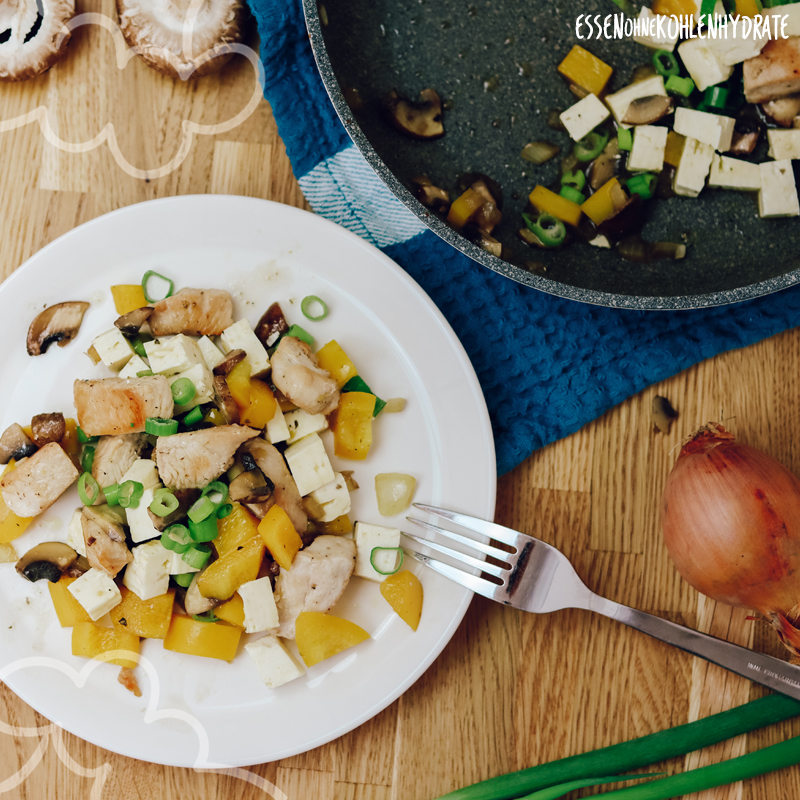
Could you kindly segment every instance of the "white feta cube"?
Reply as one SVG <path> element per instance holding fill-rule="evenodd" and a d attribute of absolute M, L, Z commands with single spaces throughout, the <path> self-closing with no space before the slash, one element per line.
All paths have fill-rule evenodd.
<path fill-rule="evenodd" d="M 81 509 L 77 509 L 70 520 L 67 531 L 66 544 L 73 548 L 80 555 L 86 557 L 86 551 L 82 525 L 82 513 Z"/>
<path fill-rule="evenodd" d="M 706 45 L 724 65 L 731 66 L 757 56 L 769 40 L 768 35 L 756 35 L 756 27 L 751 25 L 747 36 L 744 35 L 744 23 L 740 20 L 736 27 L 735 33 L 729 18 L 727 25 L 719 28 L 716 38 L 709 38 L 710 31 L 702 31 L 707 36 Z"/>
<path fill-rule="evenodd" d="M 712 146 L 715 150 L 723 152 L 730 149 L 735 123 L 733 118 L 687 108 L 679 107 L 675 113 L 674 128 L 675 132 Z"/>
<path fill-rule="evenodd" d="M 643 6 L 639 13 L 640 30 L 647 32 L 632 36 L 634 41 L 656 50 L 666 50 L 672 53 L 679 38 L 677 30 L 674 37 L 670 35 L 668 30 L 670 18 L 662 15 L 653 14 L 649 7 Z M 678 27 L 673 23 L 674 30 Z"/>
<path fill-rule="evenodd" d="M 119 329 L 116 327 L 96 337 L 93 341 L 93 346 L 103 364 L 115 371 L 121 370 L 135 354 L 131 345 Z"/>
<path fill-rule="evenodd" d="M 183 334 L 179 334 L 172 337 L 164 337 L 143 343 L 153 373 L 168 376 L 184 372 L 197 365 L 205 363 L 201 352 L 196 341 L 192 338 Z"/>
<path fill-rule="evenodd" d="M 712 164 L 708 182 L 709 187 L 724 188 L 742 191 L 758 191 L 761 187 L 761 175 L 758 164 L 744 161 L 724 156 L 715 155 Z"/>
<path fill-rule="evenodd" d="M 148 363 L 138 355 L 134 354 L 133 356 L 119 373 L 119 377 L 124 378 L 136 378 L 139 372 L 148 371 L 150 370 Z"/>
<path fill-rule="evenodd" d="M 198 340 L 197 344 L 206 365 L 211 371 L 223 361 L 225 357 L 221 350 L 211 340 L 208 336 L 203 336 Z"/>
<path fill-rule="evenodd" d="M 270 443 L 275 444 L 289 440 L 290 432 L 285 419 L 285 415 L 278 406 L 272 419 L 267 423 L 265 431 L 265 436 Z"/>
<path fill-rule="evenodd" d="M 656 95 L 666 96 L 663 77 L 658 75 L 630 85 L 615 93 L 606 96 L 605 101 L 610 108 L 616 122 L 622 127 L 627 128 L 632 127 L 628 124 L 623 124 L 622 119 L 625 115 L 631 103 L 636 99 Z"/>
<path fill-rule="evenodd" d="M 190 369 L 167 378 L 171 386 L 176 381 L 182 378 L 186 378 L 191 381 L 195 388 L 195 395 L 193 399 L 187 403 L 182 405 L 175 405 L 175 413 L 180 414 L 190 410 L 198 405 L 209 402 L 214 399 L 213 375 L 205 363 L 193 365 Z"/>
<path fill-rule="evenodd" d="M 302 409 L 298 409 L 284 414 L 284 418 L 289 432 L 288 442 L 291 444 L 313 433 L 317 433 L 329 428 L 326 416 L 322 414 L 310 414 Z"/>
<path fill-rule="evenodd" d="M 296 483 L 300 495 L 304 496 L 334 480 L 335 475 L 321 439 L 317 433 L 313 433 L 293 444 L 289 445 L 284 454 L 287 463 Z"/>
<path fill-rule="evenodd" d="M 95 568 L 91 568 L 67 587 L 69 591 L 84 609 L 94 622 L 117 606 L 121 601 L 121 594 L 114 580 L 105 572 Z"/>
<path fill-rule="evenodd" d="M 305 669 L 292 655 L 278 638 L 274 636 L 266 636 L 245 645 L 245 650 L 255 663 L 261 678 L 267 687 L 272 688 L 278 687 L 305 674 Z"/>
<path fill-rule="evenodd" d="M 143 601 L 148 600 L 166 593 L 169 587 L 169 570 L 172 558 L 171 551 L 165 549 L 159 540 L 153 540 L 132 548 L 133 560 L 126 568 L 123 583 Z"/>
<path fill-rule="evenodd" d="M 759 192 L 759 213 L 761 217 L 778 217 L 797 216 L 800 212 L 792 164 L 789 159 L 762 163 L 759 167 L 761 174 L 761 188 Z"/>
<path fill-rule="evenodd" d="M 160 485 L 160 479 L 156 463 L 150 459 L 136 459 L 120 480 L 120 485 L 129 480 L 141 483 L 144 489 L 153 488 Z"/>
<path fill-rule="evenodd" d="M 351 500 L 344 476 L 340 473 L 336 473 L 333 481 L 311 492 L 309 496 L 323 507 L 324 515 L 316 519 L 321 522 L 330 522 L 345 514 L 349 513 L 351 506 Z"/>
<path fill-rule="evenodd" d="M 769 129 L 767 133 L 769 145 L 769 150 L 768 155 L 775 160 L 789 160 L 800 159 L 800 129 L 789 129 L 783 130 Z"/>
<path fill-rule="evenodd" d="M 716 85 L 725 81 L 730 77 L 733 71 L 733 66 L 724 64 L 718 54 L 706 46 L 709 40 L 696 38 L 682 42 L 678 47 L 678 52 L 697 89 L 703 91 L 710 86 Z"/>
<path fill-rule="evenodd" d="M 244 350 L 251 367 L 251 376 L 255 377 L 264 373 L 269 369 L 270 365 L 267 352 L 246 319 L 241 319 L 222 332 L 219 339 L 221 345 L 225 353 L 238 349 Z"/>
<path fill-rule="evenodd" d="M 148 512 L 148 506 L 153 502 L 155 490 L 162 485 L 157 483 L 157 487 L 146 488 L 137 506 L 125 509 L 131 537 L 134 543 L 140 543 L 161 536 L 161 532 L 154 525 Z"/>
<path fill-rule="evenodd" d="M 570 136 L 576 141 L 583 138 L 606 119 L 609 115 L 609 110 L 593 93 L 588 95 L 562 113 L 560 119 Z"/>
<path fill-rule="evenodd" d="M 238 592 L 242 599 L 244 608 L 244 626 L 246 634 L 260 632 L 279 627 L 279 617 L 269 577 L 264 577 L 256 580 L 247 582 L 239 587 Z"/>
<path fill-rule="evenodd" d="M 794 3 L 790 3 L 792 4 L 776 6 L 770 9 L 764 9 L 764 15 L 773 15 L 778 17 L 778 34 L 784 33 L 787 36 L 800 36 L 800 4 Z M 771 21 L 770 27 L 773 31 L 775 23 Z"/>
<path fill-rule="evenodd" d="M 171 561 L 169 567 L 169 575 L 176 575 L 187 574 L 201 571 L 199 569 L 191 566 L 182 558 L 181 554 L 175 552 L 171 552 Z"/>
<path fill-rule="evenodd" d="M 712 146 L 687 137 L 684 143 L 681 159 L 673 180 L 673 189 L 677 195 L 692 197 L 697 197 L 704 187 L 706 177 L 709 173 L 714 155 L 714 150 Z"/>
<path fill-rule="evenodd" d="M 635 127 L 631 151 L 628 157 L 627 168 L 631 171 L 643 171 L 658 172 L 662 170 L 668 131 L 667 127 L 662 127 L 647 125 L 640 125 Z"/>
<path fill-rule="evenodd" d="M 354 537 L 357 549 L 354 575 L 378 582 L 383 582 L 387 576 L 380 573 L 372 566 L 371 557 L 374 548 L 395 548 L 400 546 L 401 531 L 399 529 L 357 522 L 355 526 Z M 398 551 L 379 550 L 375 554 L 373 561 L 380 570 L 387 573 L 391 572 L 396 568 L 399 556 Z"/>

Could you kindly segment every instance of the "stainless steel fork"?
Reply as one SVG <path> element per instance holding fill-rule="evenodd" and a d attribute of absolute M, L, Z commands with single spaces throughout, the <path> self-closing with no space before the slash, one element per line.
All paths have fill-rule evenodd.
<path fill-rule="evenodd" d="M 407 519 L 438 535 L 471 548 L 502 563 L 498 565 L 453 549 L 436 541 L 406 533 L 407 537 L 464 564 L 478 569 L 491 578 L 472 574 L 424 554 L 407 550 L 414 558 L 447 577 L 479 594 L 507 605 L 534 613 L 547 613 L 567 608 L 575 608 L 597 612 L 781 693 L 800 700 L 800 667 L 770 656 L 764 655 L 604 598 L 590 591 L 580 579 L 568 559 L 556 548 L 540 540 L 492 522 L 416 502 L 414 507 L 510 547 L 510 551 L 411 517 Z"/>

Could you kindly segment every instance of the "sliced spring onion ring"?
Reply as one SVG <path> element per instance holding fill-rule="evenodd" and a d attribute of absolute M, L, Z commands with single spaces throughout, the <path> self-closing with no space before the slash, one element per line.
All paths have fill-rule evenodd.
<path fill-rule="evenodd" d="M 301 302 L 301 311 L 305 317 L 312 321 L 319 321 L 324 319 L 328 316 L 329 310 L 327 305 L 320 297 L 313 295 L 308 295 Z M 321 308 L 321 312 L 317 315 L 313 315 L 311 312 L 313 304 L 318 304 Z"/>
<path fill-rule="evenodd" d="M 142 287 L 144 292 L 145 298 L 148 303 L 155 303 L 162 299 L 166 299 L 172 295 L 174 290 L 174 282 L 168 278 L 152 270 L 145 271 L 142 281 Z M 157 298 L 150 295 L 148 291 L 149 282 L 151 278 L 157 278 L 167 283 L 168 287 L 166 293 L 161 297 Z"/>
<path fill-rule="evenodd" d="M 574 187 L 566 185 L 562 185 L 559 194 L 566 199 L 579 205 L 581 205 L 586 199 L 585 195 Z"/>
<path fill-rule="evenodd" d="M 192 581 L 195 573 L 184 573 L 180 574 L 176 574 L 170 576 L 178 585 L 184 588 L 188 588 Z"/>
<path fill-rule="evenodd" d="M 630 129 L 624 128 L 620 128 L 617 133 L 618 147 L 620 150 L 629 151 L 632 149 L 632 134 Z"/>
<path fill-rule="evenodd" d="M 695 88 L 693 80 L 689 77 L 681 77 L 673 75 L 667 79 L 665 86 L 667 93 L 671 95 L 676 95 L 687 98 L 691 95 Z"/>
<path fill-rule="evenodd" d="M 377 573 L 381 575 L 391 575 L 396 573 L 402 568 L 404 557 L 404 552 L 402 547 L 373 547 L 370 553 L 370 564 Z M 390 571 L 381 571 L 376 565 L 374 560 L 375 556 L 378 551 L 397 551 L 400 555 L 399 563 L 395 569 Z"/>
<path fill-rule="evenodd" d="M 182 421 L 184 425 L 189 426 L 199 423 L 203 417 L 203 413 L 200 406 L 196 406 L 183 417 Z"/>
<path fill-rule="evenodd" d="M 86 506 L 91 506 L 97 500 L 100 490 L 98 483 L 89 472 L 83 472 L 78 481 L 78 493 L 82 503 Z"/>
<path fill-rule="evenodd" d="M 122 483 L 119 487 L 119 505 L 123 508 L 136 508 L 143 495 L 144 489 L 143 484 L 137 481 L 128 480 Z"/>
<path fill-rule="evenodd" d="M 200 615 L 191 615 L 194 620 L 199 622 L 208 623 L 213 623 L 219 621 L 219 618 L 215 616 L 213 612 L 207 612 L 206 614 Z"/>
<path fill-rule="evenodd" d="M 206 496 L 201 496 L 189 509 L 187 515 L 191 523 L 201 523 L 202 521 L 215 514 L 216 508 L 215 504 Z"/>
<path fill-rule="evenodd" d="M 211 552 L 211 548 L 207 545 L 199 544 L 201 545 L 191 545 L 181 556 L 182 560 L 190 566 L 196 569 L 202 569 L 210 558 Z"/>
<path fill-rule="evenodd" d="M 119 504 L 119 490 L 120 488 L 118 483 L 114 483 L 106 487 L 103 487 L 103 491 L 106 501 L 109 506 L 114 506 Z"/>
<path fill-rule="evenodd" d="M 165 517 L 177 510 L 180 504 L 178 499 L 170 488 L 162 487 L 155 491 L 153 500 L 149 506 L 149 510 L 158 517 Z"/>
<path fill-rule="evenodd" d="M 190 534 L 193 541 L 202 543 L 211 541 L 217 538 L 218 532 L 216 513 L 212 513 L 211 515 L 196 523 L 189 519 L 188 525 Z"/>
<path fill-rule="evenodd" d="M 217 519 L 222 519 L 228 516 L 232 513 L 233 509 L 233 505 L 229 503 L 222 505 L 218 508 L 216 516 L 217 516 Z"/>
<path fill-rule="evenodd" d="M 563 243 L 566 237 L 566 229 L 563 222 L 549 214 L 543 213 L 535 220 L 525 213 L 521 214 L 526 225 L 546 247 L 557 247 Z"/>
<path fill-rule="evenodd" d="M 607 132 L 603 131 L 592 131 L 576 143 L 574 149 L 574 154 L 579 162 L 588 162 L 593 160 L 599 156 L 608 142 L 609 136 Z"/>
<path fill-rule="evenodd" d="M 652 173 L 639 173 L 626 181 L 626 186 L 631 194 L 638 194 L 644 200 L 648 200 L 652 198 L 655 192 L 657 181 L 657 176 Z"/>
<path fill-rule="evenodd" d="M 580 170 L 570 170 L 561 175 L 561 182 L 562 186 L 569 186 L 574 188 L 580 192 L 584 189 L 586 182 L 586 177 L 584 172 Z"/>
<path fill-rule="evenodd" d="M 196 394 L 196 389 L 195 384 L 188 378 L 184 377 L 176 379 L 171 385 L 171 391 L 175 404 L 180 405 L 185 405 L 192 401 Z"/>
<path fill-rule="evenodd" d="M 192 543 L 189 531 L 184 525 L 179 524 L 175 524 L 166 528 L 162 534 L 161 539 L 161 544 L 168 550 L 181 554 L 185 553 L 190 547 Z"/>
<path fill-rule="evenodd" d="M 221 481 L 212 481 L 201 491 L 201 497 L 207 497 L 215 505 L 215 510 L 227 502 L 228 496 L 228 486 Z"/>
<path fill-rule="evenodd" d="M 174 435 L 178 430 L 178 420 L 154 417 L 148 417 L 145 421 L 145 429 L 146 433 L 157 436 L 163 436 Z"/>
<path fill-rule="evenodd" d="M 81 457 L 81 466 L 84 472 L 91 472 L 95 454 L 95 447 L 86 445 L 83 449 Z"/>
<path fill-rule="evenodd" d="M 657 73 L 665 78 L 673 76 L 679 76 L 680 70 L 676 57 L 672 52 L 666 50 L 660 49 L 654 52 L 652 58 L 653 65 Z"/>

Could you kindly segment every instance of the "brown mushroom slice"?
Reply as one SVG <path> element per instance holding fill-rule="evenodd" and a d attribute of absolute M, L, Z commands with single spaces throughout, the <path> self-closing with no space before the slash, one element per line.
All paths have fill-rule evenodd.
<path fill-rule="evenodd" d="M 63 347 L 73 338 L 77 335 L 84 315 L 89 306 L 89 302 L 75 301 L 69 301 L 56 304 L 47 308 L 35 317 L 29 328 L 27 336 L 27 351 L 29 355 L 36 356 L 44 353 L 51 344 L 56 342 Z"/>
<path fill-rule="evenodd" d="M 762 104 L 761 107 L 765 114 L 780 127 L 792 128 L 795 118 L 800 112 L 800 93 L 776 99 Z"/>
<path fill-rule="evenodd" d="M 35 77 L 50 68 L 65 52 L 71 35 L 67 24 L 75 12 L 75 0 L 1 0 L 0 5 L 0 81 L 20 81 Z"/>
<path fill-rule="evenodd" d="M 190 615 L 202 615 L 207 613 L 222 602 L 217 599 L 204 597 L 200 592 L 198 586 L 198 578 L 203 572 L 198 572 L 194 576 L 185 594 L 183 603 L 186 613 Z"/>
<path fill-rule="evenodd" d="M 14 423 L 5 430 L 0 438 L 0 464 L 7 464 L 11 459 L 18 460 L 31 456 L 36 452 L 37 448 L 18 423 Z"/>
<path fill-rule="evenodd" d="M 65 435 L 66 431 L 66 425 L 65 418 L 61 412 L 53 413 L 40 414 L 33 417 L 31 423 L 32 438 L 37 447 L 42 447 L 51 442 L 61 442 Z"/>
<path fill-rule="evenodd" d="M 227 424 L 238 424 L 240 420 L 239 408 L 234 399 L 225 377 L 221 375 L 216 375 L 213 380 L 214 396 L 214 402 L 224 417 Z"/>
<path fill-rule="evenodd" d="M 258 504 L 263 502 L 272 496 L 275 488 L 273 482 L 265 477 L 262 471 L 257 468 L 241 473 L 229 484 L 229 498 L 234 502 Z"/>
<path fill-rule="evenodd" d="M 166 528 L 175 523 L 185 516 L 193 503 L 199 498 L 201 493 L 199 489 L 182 489 L 173 491 L 175 497 L 178 501 L 178 507 L 172 512 L 165 516 L 160 517 L 148 509 L 148 515 L 156 530 L 163 532 Z"/>
<path fill-rule="evenodd" d="M 232 370 L 237 365 L 246 358 L 246 351 L 239 349 L 235 349 L 226 354 L 224 360 L 217 365 L 213 370 L 213 374 L 216 376 L 227 376 Z"/>
<path fill-rule="evenodd" d="M 277 302 L 272 304 L 262 316 L 255 328 L 255 335 L 265 347 L 272 347 L 280 336 L 288 331 L 290 327 L 285 317 L 279 304 Z"/>
<path fill-rule="evenodd" d="M 201 76 L 218 71 L 229 61 L 234 51 L 232 45 L 241 43 L 243 39 L 243 25 L 246 11 L 244 0 L 172 0 L 168 2 L 161 0 L 117 0 L 121 29 L 127 42 L 150 67 L 165 74 L 183 79 L 193 76 Z"/>
<path fill-rule="evenodd" d="M 439 187 L 435 186 L 427 175 L 421 175 L 410 179 L 415 188 L 414 194 L 420 202 L 425 206 L 429 208 L 441 210 L 445 209 L 449 204 L 449 193 Z"/>
<path fill-rule="evenodd" d="M 673 105 L 672 98 L 661 95 L 653 95 L 636 99 L 631 102 L 621 121 L 626 124 L 637 125 L 648 125 L 656 122 L 672 111 Z"/>
<path fill-rule="evenodd" d="M 134 310 L 118 317 L 114 324 L 122 333 L 131 336 L 136 336 L 142 327 L 154 310 L 151 306 L 145 306 Z"/>
<path fill-rule="evenodd" d="M 438 95 L 432 88 L 427 88 L 420 93 L 419 100 L 415 102 L 399 96 L 396 90 L 389 92 L 383 99 L 383 105 L 389 119 L 395 128 L 412 138 L 419 139 L 432 139 L 441 137 L 444 133 L 442 118 L 442 104 Z"/>
<path fill-rule="evenodd" d="M 482 233 L 478 240 L 476 242 L 480 248 L 497 257 L 501 257 L 502 253 L 502 244 L 496 239 L 491 236 L 492 235 Z"/>
<path fill-rule="evenodd" d="M 605 236 L 614 241 L 639 229 L 643 223 L 643 204 L 639 195 L 635 193 L 609 217 L 597 226 L 597 233 Z"/>
<path fill-rule="evenodd" d="M 617 175 L 619 169 L 620 155 L 618 144 L 618 140 L 614 137 L 606 146 L 602 152 L 592 163 L 589 170 L 588 179 L 589 184 L 593 190 L 597 190 L 608 182 L 609 180 Z"/>
<path fill-rule="evenodd" d="M 63 542 L 51 542 L 39 543 L 24 554 L 18 561 L 16 565 L 16 571 L 25 578 L 32 582 L 44 579 L 54 583 L 59 580 L 64 571 L 68 570 L 78 559 L 78 553 L 71 547 Z"/>

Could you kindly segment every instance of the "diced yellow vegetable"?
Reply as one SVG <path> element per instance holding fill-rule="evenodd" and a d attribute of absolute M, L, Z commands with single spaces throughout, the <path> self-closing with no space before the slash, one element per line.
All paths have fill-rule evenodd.
<path fill-rule="evenodd" d="M 250 379 L 250 401 L 247 409 L 243 412 L 241 420 L 242 424 L 263 429 L 274 416 L 277 409 L 277 402 L 270 388 L 262 381 L 255 379 Z"/>
<path fill-rule="evenodd" d="M 299 652 L 306 665 L 310 667 L 369 638 L 369 634 L 359 626 L 347 620 L 319 612 L 306 612 L 300 612 L 296 622 L 296 640 Z"/>
<path fill-rule="evenodd" d="M 241 413 L 246 411 L 250 404 L 251 382 L 250 383 L 251 367 L 249 362 L 246 358 L 231 370 L 226 379 L 230 391 Z"/>
<path fill-rule="evenodd" d="M 90 616 L 75 598 L 68 590 L 69 585 L 77 578 L 62 576 L 57 583 L 48 583 L 48 587 L 55 610 L 61 627 L 72 627 L 81 622 L 91 622 Z"/>
<path fill-rule="evenodd" d="M 72 654 L 76 656 L 104 661 L 124 667 L 134 668 L 138 662 L 140 643 L 139 637 L 119 628 L 105 628 L 90 621 L 76 623 L 73 628 L 72 639 Z M 128 651 L 117 657 L 110 657 L 111 651 Z"/>
<path fill-rule="evenodd" d="M 212 543 L 219 557 L 224 556 L 249 540 L 259 538 L 258 529 L 259 520 L 250 512 L 239 503 L 234 502 L 232 512 L 226 517 L 218 521 L 218 536 Z"/>
<path fill-rule="evenodd" d="M 235 657 L 242 631 L 238 628 L 221 622 L 217 623 L 199 622 L 190 617 L 181 615 L 174 615 L 163 644 L 164 649 L 181 653 L 230 661 Z"/>
<path fill-rule="evenodd" d="M 367 457 L 372 441 L 372 422 L 376 397 L 372 394 L 361 392 L 348 392 L 341 395 L 338 408 L 330 415 L 330 425 L 334 438 L 334 449 L 337 456 L 358 460 L 362 460 Z"/>
<path fill-rule="evenodd" d="M 244 610 L 243 601 L 240 595 L 236 593 L 225 603 L 213 609 L 213 613 L 219 618 L 239 628 L 244 628 L 244 621 L 245 617 Z"/>
<path fill-rule="evenodd" d="M 600 95 L 606 86 L 613 72 L 610 66 L 579 45 L 575 45 L 557 68 L 562 77 L 570 83 L 580 87 L 590 93 Z"/>
<path fill-rule="evenodd" d="M 666 16 L 670 16 L 674 15 L 679 17 L 684 16 L 693 17 L 698 8 L 693 0 L 654 0 L 651 9 L 652 13 Z"/>
<path fill-rule="evenodd" d="M 380 585 L 380 590 L 382 595 L 402 619 L 416 632 L 421 616 L 423 600 L 423 589 L 418 577 L 408 570 L 402 570 L 386 578 Z"/>
<path fill-rule="evenodd" d="M 262 562 L 265 550 L 264 543 L 259 539 L 254 539 L 246 542 L 209 565 L 197 579 L 197 588 L 204 597 L 225 600 L 229 599 L 239 588 L 242 584 L 256 579 Z"/>
<path fill-rule="evenodd" d="M 302 546 L 302 540 L 285 511 L 276 504 L 271 507 L 259 524 L 258 529 L 260 535 L 275 562 L 284 570 L 289 570 L 296 554 Z"/>
<path fill-rule="evenodd" d="M 8 508 L 0 493 L 0 543 L 8 543 L 14 540 L 23 534 L 34 518 L 24 518 L 18 516 Z M 12 458 L 3 471 L 3 475 L 15 469 L 15 462 Z"/>
<path fill-rule="evenodd" d="M 18 555 L 12 543 L 0 543 L 0 563 L 16 563 L 18 560 Z"/>
<path fill-rule="evenodd" d="M 122 596 L 122 602 L 111 611 L 111 616 L 113 625 L 143 638 L 162 639 L 166 636 L 172 618 L 175 590 L 170 588 L 165 594 L 154 597 L 144 602 L 133 592 L 123 585 L 120 589 Z"/>
<path fill-rule="evenodd" d="M 541 185 L 537 185 L 529 196 L 529 201 L 538 211 L 547 213 L 573 226 L 578 226 L 582 214 L 581 206 L 555 193 Z"/>
<path fill-rule="evenodd" d="M 624 197 L 624 192 L 616 178 L 612 178 L 592 195 L 582 204 L 581 209 L 594 223 L 598 225 L 613 214 L 619 207 L 618 198 Z"/>
<path fill-rule="evenodd" d="M 320 367 L 326 370 L 336 380 L 340 389 L 349 380 L 358 374 L 356 367 L 336 340 L 332 340 L 322 347 L 316 353 Z"/>
<path fill-rule="evenodd" d="M 460 230 L 478 210 L 487 202 L 486 198 L 471 188 L 469 188 L 453 202 L 450 207 L 447 218 L 447 222 L 456 230 Z"/>
<path fill-rule="evenodd" d="M 77 435 L 77 423 L 75 419 L 67 418 L 65 421 L 65 434 L 60 443 L 61 446 L 79 470 L 81 469 L 80 459 L 82 446 Z"/>
<path fill-rule="evenodd" d="M 339 535 L 351 532 L 353 529 L 353 525 L 348 515 L 344 514 L 329 522 L 314 522 L 316 527 L 322 534 Z"/>
<path fill-rule="evenodd" d="M 117 314 L 122 315 L 134 310 L 148 305 L 145 296 L 143 288 L 139 283 L 135 285 L 119 285 L 111 286 L 111 291 Z"/>
<path fill-rule="evenodd" d="M 676 168 L 679 166 L 683 150 L 685 140 L 684 136 L 673 131 L 668 131 L 664 157 L 664 162 Z"/>
<path fill-rule="evenodd" d="M 742 16 L 754 17 L 762 13 L 761 5 L 756 0 L 735 0 L 735 13 Z"/>
<path fill-rule="evenodd" d="M 399 473 L 380 473 L 375 476 L 375 486 L 379 513 L 383 516 L 395 516 L 405 510 L 410 506 L 417 482 L 413 476 Z"/>

